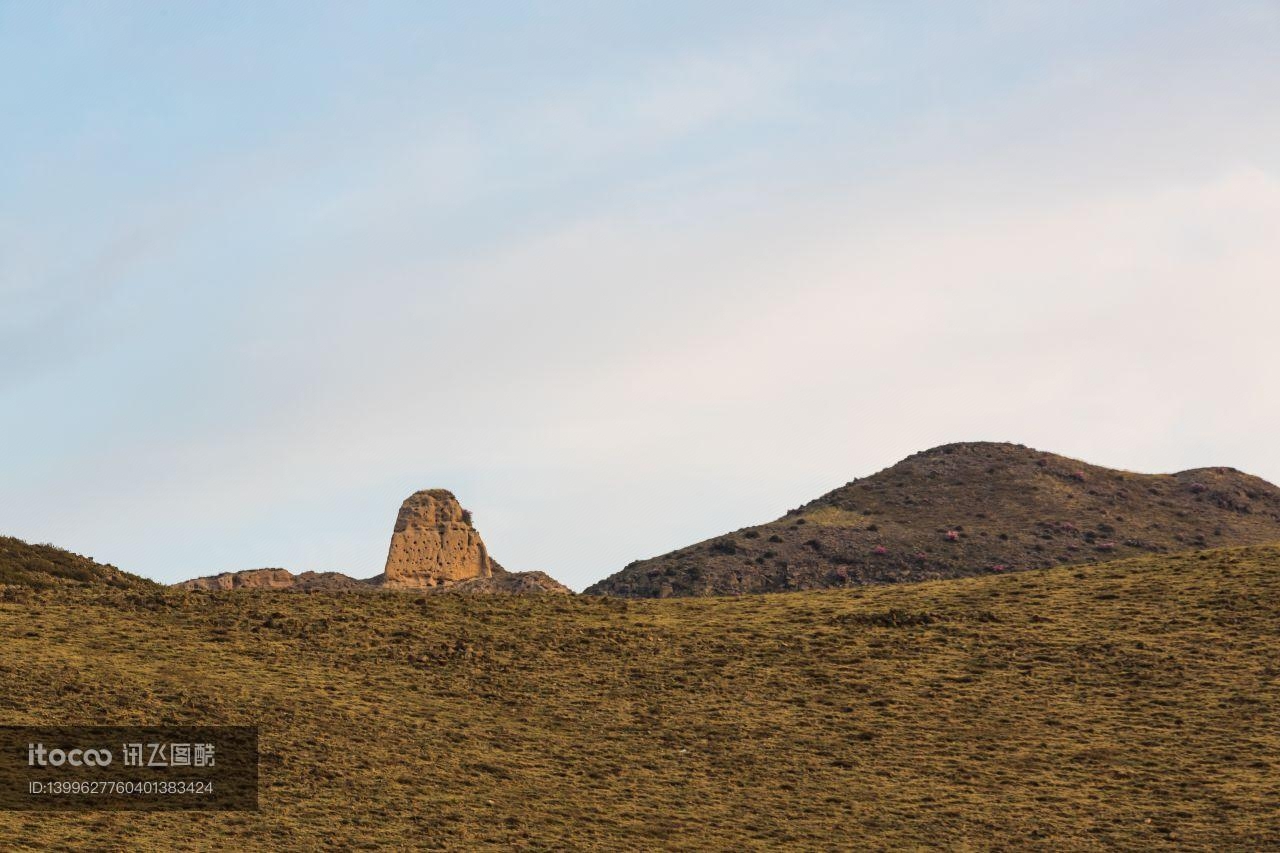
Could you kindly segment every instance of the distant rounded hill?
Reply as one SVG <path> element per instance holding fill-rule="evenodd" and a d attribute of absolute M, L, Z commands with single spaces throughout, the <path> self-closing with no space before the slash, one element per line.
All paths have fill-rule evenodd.
<path fill-rule="evenodd" d="M 1129 556 L 1280 541 L 1280 489 L 1266 481 L 1230 468 L 1200 468 L 1172 474 L 1138 474 L 1093 465 L 1016 444 L 975 442 L 945 445 L 916 454 L 874 475 L 853 481 L 769 523 L 732 532 L 655 558 L 636 562 L 588 588 L 585 593 L 640 597 L 658 597 L 772 592 L 937 579 L 1097 562 Z"/>
<path fill-rule="evenodd" d="M 152 590 L 161 588 L 155 582 L 123 571 L 112 565 L 99 563 L 87 557 L 50 545 L 31 544 L 12 537 L 0 537 L 0 585 L 40 588 L 50 588 L 62 586 L 102 586 L 123 589 Z"/>

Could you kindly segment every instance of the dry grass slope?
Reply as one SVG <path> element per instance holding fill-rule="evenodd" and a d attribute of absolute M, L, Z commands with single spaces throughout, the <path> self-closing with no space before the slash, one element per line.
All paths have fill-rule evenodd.
<path fill-rule="evenodd" d="M 633 601 L 613 598 L 234 593 L 11 589 L 0 604 L 0 723 L 256 723 L 262 726 L 262 811 L 236 814 L 0 814 L 0 849 L 346 849 L 906 849 L 1275 849 L 1280 835 L 1280 547 L 1252 547 L 939 582 L 747 597 Z"/>
<path fill-rule="evenodd" d="M 908 582 L 1092 562 L 1130 556 L 1280 541 L 1280 487 L 1230 468 L 1197 469 L 1168 475 L 1141 474 L 1105 468 L 1014 444 L 974 442 L 948 445 L 918 453 L 879 473 L 851 482 L 770 523 L 744 529 L 631 565 L 589 588 L 586 592 L 643 597 L 767 592 L 853 586 L 867 583 Z"/>
<path fill-rule="evenodd" d="M 157 589 L 159 584 L 123 571 L 111 565 L 97 563 L 92 559 L 49 545 L 30 544 L 16 538 L 0 536 L 0 585 L 40 588 L 64 587 L 70 585 L 102 585 L 123 589 Z"/>

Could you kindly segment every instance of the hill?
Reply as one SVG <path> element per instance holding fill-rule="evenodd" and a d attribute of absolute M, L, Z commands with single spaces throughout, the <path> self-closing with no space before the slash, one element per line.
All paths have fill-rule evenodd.
<path fill-rule="evenodd" d="M 104 586 L 123 589 L 151 590 L 159 586 L 154 582 L 123 571 L 109 564 L 101 564 L 87 557 L 49 545 L 30 544 L 12 537 L 0 537 L 0 584 L 21 587 L 42 588 L 76 586 Z"/>
<path fill-rule="evenodd" d="M 635 562 L 587 589 L 586 593 L 644 597 L 749 593 L 851 586 L 869 583 L 918 581 L 1094 562 L 1118 557 L 1280 541 L 1280 488 L 1231 468 L 1206 468 L 1154 476 L 1110 469 L 1015 444 L 979 442 L 947 445 L 919 453 L 869 477 L 855 480 L 769 523 L 742 529 L 654 558 Z"/>
<path fill-rule="evenodd" d="M 559 596 L 352 595 L 103 590 L 21 590 L 21 600 L 0 601 L 1 723 L 237 723 L 261 725 L 260 813 L 0 813 L 0 848 L 7 849 L 602 849 L 1028 849 L 1258 850 L 1280 847 L 1280 729 L 1273 709 L 1280 707 L 1280 549 L 1260 546 L 937 582 L 757 596 L 654 600 Z"/>

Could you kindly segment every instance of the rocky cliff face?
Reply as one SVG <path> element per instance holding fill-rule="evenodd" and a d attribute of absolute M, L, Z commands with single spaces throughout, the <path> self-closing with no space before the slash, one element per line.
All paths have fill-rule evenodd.
<path fill-rule="evenodd" d="M 396 519 L 381 585 L 391 588 L 426 588 L 448 585 L 475 578 L 492 577 L 495 567 L 479 534 L 472 525 L 469 511 L 464 510 L 451 492 L 441 489 L 418 491 L 404 501 Z"/>
<path fill-rule="evenodd" d="M 195 578 L 175 585 L 181 588 L 195 590 L 265 589 L 279 589 L 293 587 L 294 575 L 285 569 L 267 568 L 234 572 L 226 572 L 213 576 Z"/>
<path fill-rule="evenodd" d="M 358 580 L 337 572 L 317 572 L 307 571 L 296 575 L 283 568 L 267 568 L 223 573 L 213 576 L 199 577 L 172 585 L 179 589 L 216 591 L 239 589 L 260 589 L 306 591 L 313 590 L 341 590 L 366 588 L 370 586 L 368 582 Z"/>
<path fill-rule="evenodd" d="M 451 492 L 441 489 L 417 491 L 403 502 L 396 519 L 384 572 L 376 577 L 360 580 L 335 572 L 305 572 L 295 575 L 284 569 L 257 569 L 197 578 L 174 584 L 175 588 L 210 591 L 234 590 L 355 591 L 383 589 L 479 594 L 572 594 L 571 590 L 541 572 L 508 572 L 492 559 L 472 523 L 470 511 L 464 510 Z"/>

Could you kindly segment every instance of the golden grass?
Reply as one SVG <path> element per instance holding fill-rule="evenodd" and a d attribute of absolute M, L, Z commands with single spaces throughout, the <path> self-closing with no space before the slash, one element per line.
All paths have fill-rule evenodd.
<path fill-rule="evenodd" d="M 410 593 L 346 594 L 12 591 L 0 606 L 0 723 L 255 723 L 261 726 L 262 785 L 260 813 L 0 814 L 0 849 L 405 849 L 912 849 L 1262 849 L 1280 847 L 1280 547 L 1255 547 L 918 584 L 734 598 L 629 601 L 561 596 L 421 597 Z"/>

